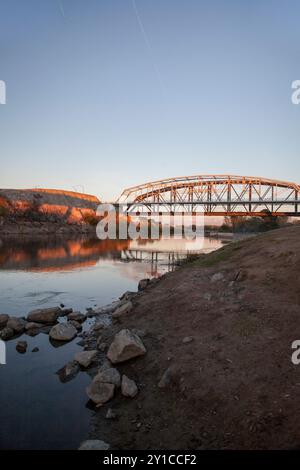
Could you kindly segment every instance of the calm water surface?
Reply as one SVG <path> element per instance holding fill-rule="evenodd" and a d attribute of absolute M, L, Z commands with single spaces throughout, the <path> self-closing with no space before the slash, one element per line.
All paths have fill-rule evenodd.
<path fill-rule="evenodd" d="M 174 262 L 185 257 L 189 253 L 210 252 L 223 245 L 220 239 L 205 238 L 203 242 L 188 242 L 181 240 L 169 240 L 133 242 L 123 241 L 100 241 L 96 239 L 79 238 L 59 239 L 29 239 L 7 238 L 0 240 L 0 312 L 18 316 L 26 316 L 29 311 L 36 308 L 54 306 L 61 304 L 83 312 L 89 307 L 104 305 L 116 299 L 127 290 L 137 290 L 137 283 L 141 278 L 159 276 L 165 272 L 174 269 Z M 61 383 L 56 372 L 68 362 L 81 347 L 77 346 L 78 338 L 69 343 L 57 348 L 50 343 L 48 335 L 42 333 L 34 337 L 23 335 L 6 343 L 7 349 L 7 364 L 0 367 L 0 449 L 76 449 L 81 441 L 87 438 L 90 416 L 92 412 L 87 406 L 87 398 L 85 390 L 91 379 L 87 373 L 81 371 L 75 379 L 67 383 Z M 21 339 L 26 339 L 28 345 L 27 354 L 20 354 L 15 351 L 16 343 Z M 33 347 L 39 347 L 39 352 L 32 353 Z"/>

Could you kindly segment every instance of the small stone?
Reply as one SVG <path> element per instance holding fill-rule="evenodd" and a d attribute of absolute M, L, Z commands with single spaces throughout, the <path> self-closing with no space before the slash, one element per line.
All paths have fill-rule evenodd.
<path fill-rule="evenodd" d="M 52 327 L 49 333 L 50 338 L 57 341 L 69 341 L 73 339 L 77 334 L 77 332 L 76 328 L 72 325 L 68 323 L 58 323 L 58 324 Z"/>
<path fill-rule="evenodd" d="M 111 447 L 107 443 L 101 440 L 87 440 L 83 442 L 82 442 L 78 450 L 107 450 Z"/>
<path fill-rule="evenodd" d="M 14 332 L 12 328 L 6 327 L 4 327 L 0 333 L 0 338 L 3 340 L 7 340 L 13 337 L 14 336 Z"/>
<path fill-rule="evenodd" d="M 16 345 L 16 349 L 19 353 L 23 354 L 26 353 L 28 344 L 27 343 L 26 341 L 18 341 L 18 343 Z"/>
<path fill-rule="evenodd" d="M 133 306 L 132 302 L 131 301 L 127 301 L 119 307 L 112 313 L 112 317 L 115 318 L 119 318 L 126 314 L 127 314 L 132 310 Z"/>
<path fill-rule="evenodd" d="M 224 275 L 220 272 L 219 273 L 215 273 L 211 278 L 211 282 L 216 282 L 220 281 L 224 279 Z"/>
<path fill-rule="evenodd" d="M 123 329 L 118 333 L 115 336 L 111 344 L 107 353 L 108 358 L 113 364 L 123 362 L 128 360 L 146 354 L 146 349 L 139 336 L 127 329 Z"/>
<path fill-rule="evenodd" d="M 107 411 L 105 418 L 108 419 L 116 419 L 117 417 L 117 415 L 110 407 Z"/>
<path fill-rule="evenodd" d="M 205 293 L 203 296 L 204 300 L 211 301 L 212 297 L 212 294 L 208 293 Z"/>
<path fill-rule="evenodd" d="M 184 338 L 183 338 L 182 342 L 185 344 L 189 343 L 193 341 L 193 337 L 189 336 Z"/>
<path fill-rule="evenodd" d="M 138 391 L 137 385 L 136 385 L 135 381 L 130 379 L 125 375 L 123 375 L 122 378 L 121 390 L 123 395 L 127 397 L 133 398 L 137 395 Z"/>
<path fill-rule="evenodd" d="M 39 350 L 39 348 L 38 347 L 34 347 L 32 350 L 33 354 L 34 352 L 38 352 Z"/>
<path fill-rule="evenodd" d="M 139 281 L 138 286 L 138 290 L 140 291 L 146 289 L 146 288 L 150 282 L 150 280 L 148 277 L 147 279 L 143 279 Z"/>
<path fill-rule="evenodd" d="M 78 362 L 80 366 L 84 367 L 85 368 L 89 367 L 89 366 L 93 361 L 93 360 L 97 354 L 97 351 L 95 350 L 91 350 L 93 351 L 84 351 L 76 353 L 74 358 L 76 362 Z"/>
<path fill-rule="evenodd" d="M 233 279 L 237 282 L 241 282 L 247 279 L 247 272 L 244 270 L 240 270 L 236 275 L 235 279 Z"/>
<path fill-rule="evenodd" d="M 175 380 L 177 374 L 174 366 L 170 366 L 164 373 L 161 378 L 158 384 L 158 387 L 163 389 L 169 387 Z"/>
<path fill-rule="evenodd" d="M 9 319 L 9 315 L 5 314 L 0 314 L 0 329 L 4 328 L 6 326 L 7 322 Z"/>

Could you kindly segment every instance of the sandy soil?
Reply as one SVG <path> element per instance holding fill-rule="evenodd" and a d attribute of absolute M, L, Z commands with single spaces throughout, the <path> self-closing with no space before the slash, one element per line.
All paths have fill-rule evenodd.
<path fill-rule="evenodd" d="M 119 366 L 119 370 L 136 380 L 140 391 L 135 399 L 122 398 L 120 393 L 110 402 L 96 411 L 92 422 L 91 437 L 103 439 L 117 449 L 275 449 L 300 447 L 300 366 L 291 364 L 292 342 L 300 337 L 300 225 L 267 233 L 241 242 L 233 243 L 182 267 L 153 283 L 134 300 L 135 308 L 107 334 L 111 337 L 103 339 L 109 342 L 114 333 L 122 328 L 139 329 L 147 350 L 147 355 Z M 164 388 L 158 388 L 158 381 L 170 366 L 172 381 Z M 104 419 L 108 408 L 112 408 L 119 416 L 116 420 Z M 184 337 L 193 337 L 191 342 L 183 342 Z M 216 281 L 211 277 L 220 272 Z"/>

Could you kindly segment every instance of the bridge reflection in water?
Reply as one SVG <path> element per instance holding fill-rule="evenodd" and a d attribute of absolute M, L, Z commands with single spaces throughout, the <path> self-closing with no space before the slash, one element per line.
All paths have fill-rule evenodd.
<path fill-rule="evenodd" d="M 219 240 L 207 238 L 191 241 L 170 239 L 166 240 L 100 240 L 96 238 L 77 238 L 73 239 L 57 238 L 20 239 L 20 237 L 14 238 L 9 237 L 0 240 L 0 270 L 43 272 L 68 271 L 93 267 L 100 261 L 139 262 L 147 262 L 151 264 L 151 275 L 156 276 L 158 272 L 158 265 L 163 265 L 170 268 L 189 253 L 209 252 L 217 248 L 223 243 Z"/>

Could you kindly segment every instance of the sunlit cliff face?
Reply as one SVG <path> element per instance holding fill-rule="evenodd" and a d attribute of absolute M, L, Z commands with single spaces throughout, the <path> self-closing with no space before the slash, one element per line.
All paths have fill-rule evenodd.
<path fill-rule="evenodd" d="M 56 221 L 60 221 L 70 224 L 77 224 L 90 223 L 96 221 L 96 210 L 100 202 L 95 196 L 62 190 L 42 189 L 18 190 L 0 189 L 0 207 L 7 217 L 20 217 L 27 220 L 39 220 L 39 216 L 44 221 L 53 221 L 53 215 Z"/>

